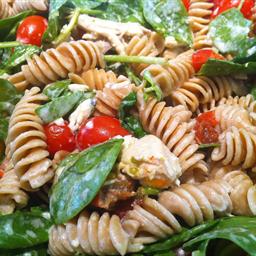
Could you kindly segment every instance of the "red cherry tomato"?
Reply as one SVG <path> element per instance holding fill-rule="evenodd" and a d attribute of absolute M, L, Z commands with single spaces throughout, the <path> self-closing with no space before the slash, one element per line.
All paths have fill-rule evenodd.
<path fill-rule="evenodd" d="M 189 10 L 190 2 L 190 0 L 182 0 L 185 7 L 187 11 Z"/>
<path fill-rule="evenodd" d="M 48 22 L 46 21 L 48 20 L 43 17 L 34 15 L 35 16 L 30 16 L 24 19 L 19 26 L 17 30 L 16 36 L 16 40 L 21 42 L 25 44 L 30 44 L 38 46 L 41 46 L 42 37 L 47 28 Z"/>
<path fill-rule="evenodd" d="M 68 125 L 68 122 L 65 121 L 63 125 L 58 125 L 54 123 L 49 124 L 44 127 L 45 132 L 47 140 L 46 139 L 48 146 L 48 150 L 52 156 L 53 155 L 60 150 L 63 150 L 71 152 L 76 148 L 75 140 L 75 136 L 72 132 Z"/>
<path fill-rule="evenodd" d="M 87 148 L 93 145 L 101 143 L 105 141 L 118 135 L 123 136 L 129 135 L 130 133 L 122 127 L 118 119 L 112 117 L 106 116 L 98 116 L 87 120 L 80 128 L 77 134 L 76 139 L 77 146 L 79 150 L 82 150 Z"/>
<path fill-rule="evenodd" d="M 197 117 L 196 122 L 195 128 L 196 138 L 197 142 L 205 144 L 218 142 L 219 133 L 216 128 L 216 127 L 218 124 L 218 122 L 215 117 L 215 113 L 214 111 L 210 111 L 202 114 Z"/>
<path fill-rule="evenodd" d="M 195 70 L 197 72 L 199 71 L 203 64 L 205 64 L 209 58 L 220 59 L 225 59 L 221 55 L 216 53 L 211 49 L 201 49 L 192 54 L 192 63 Z"/>
<path fill-rule="evenodd" d="M 236 8 L 239 7 L 240 3 L 240 0 L 218 0 L 214 1 L 214 9 L 212 14 L 212 18 L 214 18 L 225 11 L 232 8 Z M 252 9 L 254 5 L 254 0 L 245 0 L 242 6 L 240 11 L 244 16 L 245 18 L 250 19 L 252 15 Z"/>
<path fill-rule="evenodd" d="M 4 175 L 4 171 L 0 169 L 0 180 Z"/>

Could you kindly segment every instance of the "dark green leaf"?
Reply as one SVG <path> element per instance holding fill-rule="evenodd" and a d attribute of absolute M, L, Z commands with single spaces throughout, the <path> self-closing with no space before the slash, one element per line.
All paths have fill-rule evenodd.
<path fill-rule="evenodd" d="M 162 100 L 163 96 L 161 89 L 154 80 L 149 70 L 146 70 L 143 74 L 143 78 L 147 83 L 144 89 L 144 95 L 146 102 L 149 97 L 150 96 L 154 96 L 157 100 L 158 101 Z"/>
<path fill-rule="evenodd" d="M 48 241 L 48 231 L 52 224 L 51 220 L 45 217 L 46 214 L 42 212 L 15 212 L 15 213 L 7 215 L 0 216 L 0 249 L 8 249 L 25 248 L 33 246 L 44 243 Z M 47 216 L 50 216 L 48 212 Z"/>
<path fill-rule="evenodd" d="M 209 221 L 207 222 L 190 229 L 184 229 L 181 233 L 174 235 L 173 235 L 169 238 L 163 241 L 158 242 L 154 244 L 145 246 L 145 249 L 142 251 L 146 254 L 151 254 L 155 252 L 159 252 L 169 250 L 180 246 L 185 242 L 209 230 L 211 230 L 218 224 L 219 220 L 212 220 L 214 221 Z"/>
<path fill-rule="evenodd" d="M 231 241 L 240 247 L 250 255 L 256 255 L 256 242 L 255 244 L 256 238 L 256 218 L 244 217 L 233 217 L 229 218 L 224 218 L 220 220 L 213 230 L 204 233 L 189 241 L 184 244 L 184 248 L 190 251 L 197 247 L 199 243 L 200 243 L 206 240 L 219 239 L 225 239 Z"/>
<path fill-rule="evenodd" d="M 192 34 L 189 27 L 188 22 L 188 16 L 185 8 L 181 0 L 143 0 L 143 10 L 144 16 L 147 22 L 159 33 L 166 37 L 171 37 L 175 39 L 179 42 L 188 45 L 192 45 Z"/>
<path fill-rule="evenodd" d="M 121 103 L 119 109 L 119 117 L 122 121 L 125 118 L 126 114 L 127 111 L 131 109 L 135 105 L 137 101 L 137 97 L 136 92 L 132 92 L 124 98 Z"/>
<path fill-rule="evenodd" d="M 209 144 L 199 144 L 199 149 L 202 149 L 216 147 L 220 147 L 220 144 L 218 143 L 213 143 Z"/>
<path fill-rule="evenodd" d="M 49 97 L 51 99 L 57 98 L 63 94 L 63 92 L 68 90 L 68 85 L 69 85 L 71 81 L 69 80 L 61 80 L 63 81 L 58 81 L 48 85 L 43 91 L 43 93 Z"/>
<path fill-rule="evenodd" d="M 101 144 L 97 145 L 79 153 L 79 158 L 71 167 L 62 173 L 58 182 L 54 187 L 50 200 L 50 210 L 56 224 L 60 224 L 68 221 L 74 217 L 92 201 L 102 186 L 113 167 L 119 154 L 123 141 L 122 139 L 113 139 Z"/>
<path fill-rule="evenodd" d="M 105 3 L 109 0 L 67 0 L 76 7 L 77 7 L 83 10 L 84 8 L 84 10 L 88 10 L 93 9 L 99 6 L 103 3 Z"/>
<path fill-rule="evenodd" d="M 16 88 L 11 83 L 4 79 L 0 79 L 0 102 L 7 102 L 11 103 L 16 104 L 21 97 L 23 95 L 19 92 L 18 92 Z"/>
<path fill-rule="evenodd" d="M 6 139 L 8 131 L 8 123 L 9 123 L 7 119 L 5 118 L 0 118 L 0 141 L 4 141 Z"/>
<path fill-rule="evenodd" d="M 48 255 L 47 251 L 48 243 L 41 245 L 28 248 L 23 249 L 7 250 L 1 250 L 0 252 L 0 256 L 46 256 Z"/>
<path fill-rule="evenodd" d="M 192 252 L 192 256 L 206 256 L 207 249 L 209 242 L 209 240 L 206 240 L 202 242 L 199 246 L 197 250 Z"/>
<path fill-rule="evenodd" d="M 101 15 L 99 15 L 99 17 L 110 20 L 121 22 L 137 22 L 141 24 L 145 24 L 145 21 L 143 16 L 143 12 L 141 0 L 131 0 L 127 1 L 119 0 L 108 0 L 108 4 L 104 5 L 101 9 L 103 11 Z"/>
<path fill-rule="evenodd" d="M 83 92 L 73 92 L 75 93 L 70 93 L 64 96 L 59 97 L 54 99 L 50 102 L 44 105 L 37 108 L 36 111 L 37 115 L 42 119 L 44 123 L 49 123 L 59 118 L 64 116 L 70 112 L 78 103 L 83 96 Z"/>
<path fill-rule="evenodd" d="M 251 22 L 247 19 L 245 19 L 242 13 L 236 8 L 233 8 L 221 14 L 215 19 L 210 23 L 209 30 L 209 35 L 215 47 L 218 48 L 221 53 L 227 53 L 238 54 L 242 55 L 246 53 L 251 44 L 249 39 L 248 34 L 250 30 Z"/>
<path fill-rule="evenodd" d="M 136 84 L 136 86 L 139 86 L 141 83 L 142 82 L 139 77 L 137 77 L 133 71 L 129 66 L 125 65 L 125 69 L 124 67 L 127 76 L 130 80 Z"/>
<path fill-rule="evenodd" d="M 252 94 L 255 101 L 256 99 L 256 86 L 254 86 L 251 90 L 250 94 Z"/>
<path fill-rule="evenodd" d="M 21 21 L 26 17 L 34 13 L 31 10 L 29 11 L 22 12 L 16 15 L 17 16 L 12 16 L 5 19 L 0 19 L 0 41 L 5 41 L 6 38 L 13 29 L 16 29 L 16 27 L 20 21 Z"/>

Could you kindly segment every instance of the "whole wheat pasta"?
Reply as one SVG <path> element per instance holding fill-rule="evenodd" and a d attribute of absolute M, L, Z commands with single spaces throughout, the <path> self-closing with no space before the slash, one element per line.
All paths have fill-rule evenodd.
<path fill-rule="evenodd" d="M 19 90 L 24 90 L 30 85 L 34 85 L 43 86 L 50 83 L 55 81 L 61 78 L 66 78 L 70 72 L 75 73 L 94 68 L 97 66 L 104 67 L 103 55 L 99 47 L 95 43 L 88 41 L 81 40 L 77 41 L 65 42 L 61 44 L 55 49 L 54 48 L 46 50 L 39 55 L 35 55 L 31 58 L 27 58 L 27 64 L 21 67 L 22 71 L 9 77 L 9 81 L 13 83 Z"/>
<path fill-rule="evenodd" d="M 97 212 L 89 213 L 86 211 L 82 211 L 77 218 L 74 219 L 63 225 L 54 226 L 51 228 L 49 240 L 49 249 L 52 255 L 73 255 L 77 252 L 84 253 L 91 255 L 108 255 L 117 254 L 124 255 L 128 252 L 135 252 L 140 250 L 143 248 L 141 244 L 133 242 L 133 237 L 136 233 L 139 225 L 138 221 L 128 221 L 125 223 L 121 223 L 120 218 L 116 215 L 109 216 L 111 215 L 106 212 L 100 216 Z M 131 233 L 129 234 L 123 227 L 129 228 L 128 229 Z"/>
<path fill-rule="evenodd" d="M 43 12 L 47 11 L 48 7 L 48 0 L 14 0 L 13 5 L 13 11 L 16 15 L 17 14 L 24 11 L 29 10 L 34 10 L 38 11 Z"/>
<path fill-rule="evenodd" d="M 3 19 L 8 17 L 14 15 L 13 8 L 12 10 L 11 4 L 10 6 L 7 0 L 0 0 L 0 19 Z"/>
<path fill-rule="evenodd" d="M 21 188 L 20 180 L 19 179 L 14 170 L 13 168 L 12 170 L 5 172 L 3 177 L 0 180 L 0 214 L 8 214 L 12 213 L 15 209 L 16 208 L 22 208 L 26 206 L 28 202 L 28 196 Z"/>
<path fill-rule="evenodd" d="M 155 135 L 161 139 L 166 145 L 170 150 L 173 153 L 179 158 L 183 173 L 188 169 L 191 168 L 204 158 L 204 155 L 196 152 L 198 149 L 198 145 L 195 141 L 195 135 L 193 131 L 193 124 L 190 122 L 191 112 L 187 110 L 182 106 L 170 107 L 166 107 L 166 102 L 157 102 L 156 99 L 152 98 L 145 102 L 142 94 L 141 96 L 139 92 L 138 103 L 139 117 L 144 129 L 148 132 Z"/>
<path fill-rule="evenodd" d="M 54 173 L 51 167 L 52 163 L 49 157 L 49 153 L 47 149 L 46 137 L 44 131 L 41 119 L 36 115 L 35 110 L 41 104 L 47 101 L 47 96 L 40 93 L 40 88 L 34 87 L 31 89 L 26 91 L 25 94 L 18 103 L 15 108 L 10 119 L 8 135 L 6 140 L 10 145 L 10 154 L 12 163 L 21 183 L 21 187 L 27 190 L 33 190 L 39 188 L 52 179 Z"/>
<path fill-rule="evenodd" d="M 117 77 L 115 73 L 111 71 L 105 71 L 104 69 L 100 69 L 94 68 L 96 69 L 91 69 L 87 71 L 82 72 L 81 74 L 77 74 L 71 73 L 70 72 L 69 77 L 73 83 L 83 84 L 87 85 L 90 89 L 94 90 L 103 90 L 104 87 L 106 83 L 113 83 L 117 81 Z"/>

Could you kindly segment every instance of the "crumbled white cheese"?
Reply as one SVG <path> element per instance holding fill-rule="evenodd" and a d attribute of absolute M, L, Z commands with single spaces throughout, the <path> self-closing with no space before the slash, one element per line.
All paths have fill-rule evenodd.
<path fill-rule="evenodd" d="M 94 99 L 87 99 L 81 103 L 76 109 L 69 117 L 69 126 L 72 131 L 76 131 L 79 128 L 83 121 L 89 118 L 91 114 L 96 103 L 96 100 Z"/>
<path fill-rule="evenodd" d="M 64 125 L 64 121 L 65 122 L 63 118 L 58 118 L 60 119 L 56 119 L 56 120 L 51 123 L 53 123 L 59 126 L 60 126 Z"/>
<path fill-rule="evenodd" d="M 68 87 L 69 90 L 73 92 L 82 91 L 82 92 L 86 91 L 90 90 L 89 89 L 88 85 L 82 84 L 70 84 Z"/>

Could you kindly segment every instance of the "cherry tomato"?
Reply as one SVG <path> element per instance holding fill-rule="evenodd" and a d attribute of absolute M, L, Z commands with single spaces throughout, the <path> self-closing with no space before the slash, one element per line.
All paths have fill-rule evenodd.
<path fill-rule="evenodd" d="M 225 11 L 232 8 L 236 8 L 239 7 L 240 3 L 240 0 L 218 0 L 214 1 L 214 9 L 212 13 L 212 18 L 214 18 Z M 242 6 L 240 11 L 244 16 L 245 18 L 250 19 L 252 15 L 252 9 L 254 5 L 254 0 L 245 0 Z"/>
<path fill-rule="evenodd" d="M 0 169 L 0 180 L 4 175 L 4 171 Z"/>
<path fill-rule="evenodd" d="M 218 122 L 215 117 L 215 113 L 214 111 L 210 111 L 202 114 L 197 117 L 196 122 L 195 128 L 196 138 L 197 142 L 205 144 L 218 142 L 219 133 L 216 128 L 216 127 L 218 124 Z"/>
<path fill-rule="evenodd" d="M 187 11 L 189 10 L 190 2 L 190 0 L 182 0 L 185 7 Z"/>
<path fill-rule="evenodd" d="M 38 46 L 41 46 L 42 37 L 47 28 L 48 23 L 46 18 L 40 16 L 34 15 L 35 16 L 30 16 L 24 19 L 20 24 L 17 30 L 16 39 L 16 40 L 21 42 L 25 44 L 30 44 Z"/>
<path fill-rule="evenodd" d="M 45 133 L 47 138 L 48 150 L 52 156 L 53 155 L 60 150 L 63 150 L 71 152 L 76 148 L 75 140 L 75 136 L 72 132 L 68 125 L 68 122 L 65 121 L 63 125 L 58 125 L 54 123 L 49 124 L 44 127 Z"/>
<path fill-rule="evenodd" d="M 192 54 L 192 63 L 195 70 L 197 72 L 201 69 L 202 65 L 206 63 L 209 58 L 220 59 L 225 59 L 221 55 L 216 53 L 211 49 L 201 49 Z"/>
<path fill-rule="evenodd" d="M 93 145 L 101 143 L 105 141 L 118 135 L 123 136 L 129 135 L 130 133 L 122 127 L 118 119 L 112 117 L 106 116 L 98 116 L 87 120 L 80 128 L 77 134 L 76 139 L 77 146 L 79 150 L 82 150 L 87 148 Z"/>

